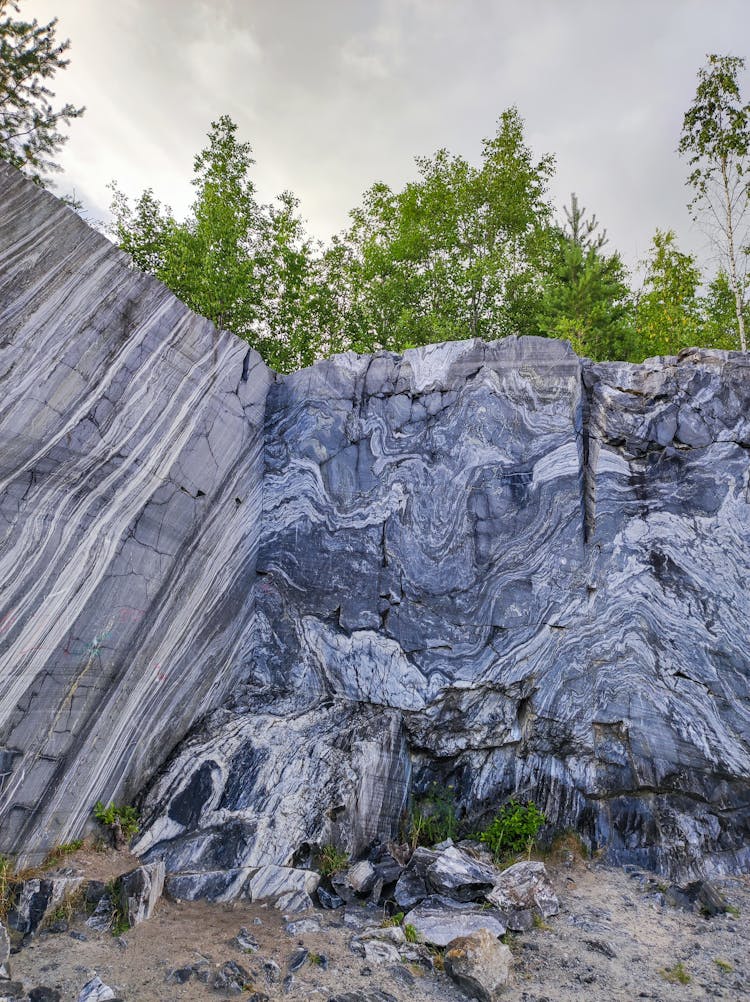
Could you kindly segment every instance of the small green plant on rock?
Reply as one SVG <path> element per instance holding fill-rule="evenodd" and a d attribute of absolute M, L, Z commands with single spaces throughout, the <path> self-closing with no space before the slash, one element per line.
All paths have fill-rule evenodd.
<path fill-rule="evenodd" d="M 4 919 L 7 915 L 13 903 L 14 883 L 14 870 L 12 862 L 7 856 L 0 855 L 0 919 Z"/>
<path fill-rule="evenodd" d="M 407 923 L 403 927 L 405 937 L 407 942 L 414 944 L 420 942 L 420 936 L 418 931 L 414 925 Z"/>
<path fill-rule="evenodd" d="M 487 828 L 478 834 L 478 839 L 488 847 L 498 861 L 512 855 L 530 851 L 536 840 L 539 831 L 546 821 L 545 816 L 532 801 L 524 805 L 512 798 L 498 813 Z"/>
<path fill-rule="evenodd" d="M 673 967 L 663 969 L 659 972 L 664 980 L 670 983 L 677 983 L 685 985 L 690 983 L 692 979 L 691 976 L 684 967 L 683 962 L 678 962 Z"/>
<path fill-rule="evenodd" d="M 381 926 L 383 928 L 400 926 L 402 923 L 405 916 L 403 912 L 397 912 L 390 916 L 385 916 L 381 922 Z"/>
<path fill-rule="evenodd" d="M 319 870 L 323 876 L 331 876 L 346 868 L 349 861 L 348 855 L 344 852 L 339 850 L 332 844 L 328 844 L 321 848 L 319 856 Z"/>
<path fill-rule="evenodd" d="M 96 820 L 111 832 L 115 849 L 124 849 L 132 837 L 139 832 L 139 821 L 136 809 L 128 805 L 117 806 L 111 801 L 106 807 L 102 801 L 98 801 L 93 812 Z"/>
<path fill-rule="evenodd" d="M 49 851 L 42 865 L 45 868 L 54 866 L 61 862 L 68 856 L 81 849 L 84 844 L 84 840 L 79 838 L 67 843 L 64 843 L 54 847 Z"/>
<path fill-rule="evenodd" d="M 115 878 L 107 883 L 105 887 L 105 893 L 109 897 L 111 904 L 111 911 L 110 928 L 113 936 L 120 936 L 130 928 L 128 917 L 122 906 L 121 885 L 119 878 Z"/>
<path fill-rule="evenodd" d="M 727 961 L 721 958 L 714 958 L 714 962 L 717 967 L 724 973 L 731 973 L 734 969 L 732 965 Z"/>
<path fill-rule="evenodd" d="M 430 846 L 458 836 L 460 827 L 456 812 L 452 786 L 445 787 L 433 782 L 424 794 L 415 799 L 410 821 L 409 839 L 412 849 L 420 845 Z"/>

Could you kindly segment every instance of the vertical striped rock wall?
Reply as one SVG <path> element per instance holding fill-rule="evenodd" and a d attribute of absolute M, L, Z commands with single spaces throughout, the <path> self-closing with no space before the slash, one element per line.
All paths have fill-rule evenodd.
<path fill-rule="evenodd" d="M 159 283 L 130 269 L 128 259 L 63 205 L 0 162 L 0 849 L 29 855 L 79 834 L 98 798 L 130 799 L 196 717 L 222 700 L 232 683 L 243 630 L 250 620 L 261 507 L 263 411 L 270 375 L 259 357 L 242 342 L 193 314 Z"/>

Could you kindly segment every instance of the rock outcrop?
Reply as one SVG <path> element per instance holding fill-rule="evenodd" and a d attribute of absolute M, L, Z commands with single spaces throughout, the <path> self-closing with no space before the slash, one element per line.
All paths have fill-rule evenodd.
<path fill-rule="evenodd" d="M 314 847 L 332 841 L 355 856 L 399 831 L 411 792 L 436 782 L 453 790 L 457 810 L 480 825 L 512 791 L 535 802 L 555 827 L 574 827 L 611 857 L 685 876 L 748 866 L 750 815 L 750 356 L 696 350 L 638 365 L 581 361 L 564 342 L 522 337 L 491 343 L 468 341 L 371 356 L 341 355 L 286 377 L 273 376 L 243 343 L 194 316 L 159 284 L 128 269 L 126 258 L 61 205 L 0 164 L 0 496 L 2 587 L 0 739 L 2 849 L 36 851 L 80 832 L 96 799 L 128 799 L 150 781 L 141 804 L 144 829 L 136 848 L 149 862 L 161 858 L 183 897 L 239 895 L 262 863 L 304 868 Z"/>

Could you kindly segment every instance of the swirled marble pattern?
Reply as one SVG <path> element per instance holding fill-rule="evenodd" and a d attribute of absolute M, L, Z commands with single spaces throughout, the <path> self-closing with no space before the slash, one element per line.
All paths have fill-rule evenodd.
<path fill-rule="evenodd" d="M 242 343 L 192 315 L 160 285 L 133 273 L 119 253 L 59 204 L 0 166 L 0 435 L 2 607 L 0 669 L 1 848 L 41 847 L 79 833 L 98 797 L 139 798 L 145 826 L 136 848 L 149 859 L 162 858 L 180 897 L 251 894 L 252 874 L 260 864 L 307 865 L 312 847 L 333 841 L 355 853 L 399 830 L 410 795 L 435 781 L 453 788 L 459 812 L 479 826 L 512 793 L 536 801 L 555 826 L 573 826 L 612 859 L 654 867 L 676 877 L 750 866 L 750 356 L 698 350 L 635 365 L 581 361 L 564 342 L 522 337 L 491 343 L 468 341 L 375 356 L 341 355 L 289 376 L 273 376 Z"/>

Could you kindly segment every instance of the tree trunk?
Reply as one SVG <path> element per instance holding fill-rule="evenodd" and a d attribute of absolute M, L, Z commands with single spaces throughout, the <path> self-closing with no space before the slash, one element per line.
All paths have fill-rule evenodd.
<path fill-rule="evenodd" d="M 734 295 L 741 351 L 746 351 L 747 347 L 744 314 L 744 305 L 737 275 L 732 212 L 727 173 L 726 160 L 723 160 L 721 165 L 727 224 L 729 271 L 730 284 Z"/>

